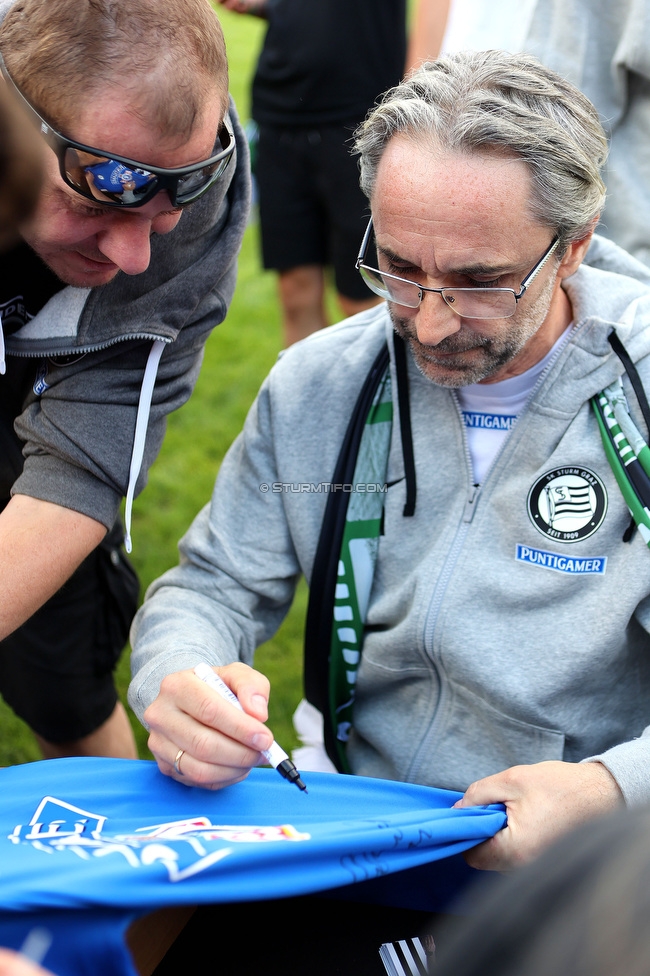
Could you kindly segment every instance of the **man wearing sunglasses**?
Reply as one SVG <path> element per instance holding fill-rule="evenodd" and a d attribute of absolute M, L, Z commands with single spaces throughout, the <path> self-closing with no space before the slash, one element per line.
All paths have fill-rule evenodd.
<path fill-rule="evenodd" d="M 650 283 L 647 268 L 594 232 L 604 200 L 605 135 L 594 107 L 576 88 L 529 56 L 490 51 L 458 53 L 421 67 L 379 102 L 356 133 L 363 185 L 373 218 L 361 245 L 356 267 L 385 303 L 287 350 L 269 376 L 240 436 L 222 465 L 212 500 L 182 540 L 183 563 L 155 583 L 133 626 L 131 702 L 150 728 L 150 745 L 162 771 L 182 782 L 217 787 L 240 780 L 272 741 L 266 725 L 269 682 L 252 668 L 254 648 L 272 635 L 290 604 L 301 572 L 311 586 L 305 645 L 305 705 L 300 705 L 295 724 L 305 743 L 317 743 L 320 723 L 331 769 L 458 790 L 461 806 L 505 803 L 509 825 L 467 856 L 476 868 L 508 869 L 533 856 L 559 833 L 611 807 L 650 801 L 649 528 L 631 497 L 628 469 L 643 483 L 638 459 L 648 438 L 642 385 L 650 382 Z M 240 699 L 245 715 L 205 689 L 192 670 L 201 658 L 216 668 Z M 299 752 L 294 758 L 307 788 L 314 756 Z M 616 467 L 607 431 L 610 424 L 625 461 Z M 615 403 L 600 423 L 601 399 Z"/>
<path fill-rule="evenodd" d="M 126 549 L 130 551 L 131 505 L 162 442 L 166 415 L 186 401 L 195 383 L 207 335 L 224 317 L 234 289 L 237 256 L 249 209 L 247 149 L 229 95 L 223 31 L 208 0 L 181 0 L 170 8 L 153 0 L 1 0 L 0 13 L 0 85 L 41 139 L 46 172 L 36 212 L 20 227 L 20 242 L 2 257 L 0 281 L 0 695 L 34 731 L 45 756 L 80 754 L 136 756 L 127 715 L 118 701 L 112 675 L 138 600 L 138 581 L 124 553 L 118 507 L 125 496 Z"/>

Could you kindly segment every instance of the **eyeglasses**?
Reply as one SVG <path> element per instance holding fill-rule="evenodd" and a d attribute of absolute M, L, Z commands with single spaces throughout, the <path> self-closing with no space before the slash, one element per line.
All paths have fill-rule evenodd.
<path fill-rule="evenodd" d="M 426 292 L 432 292 L 440 295 L 449 308 L 461 317 L 487 320 L 511 317 L 515 312 L 519 301 L 559 244 L 559 237 L 555 237 L 540 260 L 522 282 L 518 292 L 511 288 L 489 287 L 474 287 L 460 288 L 454 287 L 432 288 L 395 275 L 382 272 L 363 263 L 372 231 L 373 222 L 371 218 L 364 236 L 355 266 L 370 289 L 376 294 L 394 303 L 411 308 L 418 308 Z"/>
<path fill-rule="evenodd" d="M 219 151 L 207 159 L 181 168 L 161 168 L 145 165 L 137 161 L 100 150 L 66 138 L 49 125 L 23 95 L 13 81 L 0 54 L 0 71 L 6 82 L 33 120 L 37 122 L 45 140 L 57 157 L 61 177 L 68 186 L 86 198 L 110 207 L 141 207 L 160 191 L 167 190 L 173 208 L 191 203 L 212 187 L 228 168 L 235 148 L 234 132 L 226 115 L 218 133 Z"/>

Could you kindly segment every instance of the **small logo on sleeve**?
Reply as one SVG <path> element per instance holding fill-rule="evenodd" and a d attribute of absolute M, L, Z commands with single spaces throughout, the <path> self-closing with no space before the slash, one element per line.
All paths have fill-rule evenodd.
<path fill-rule="evenodd" d="M 33 391 L 36 396 L 40 396 L 49 389 L 49 385 L 46 380 L 47 374 L 47 365 L 45 361 L 42 361 L 39 365 L 37 371 L 33 387 Z"/>
<path fill-rule="evenodd" d="M 558 542 L 571 543 L 586 539 L 596 532 L 604 520 L 607 509 L 607 494 L 604 484 L 596 474 L 585 468 L 569 466 L 548 471 L 537 480 L 529 492 L 527 504 L 530 519 L 541 534 Z"/>

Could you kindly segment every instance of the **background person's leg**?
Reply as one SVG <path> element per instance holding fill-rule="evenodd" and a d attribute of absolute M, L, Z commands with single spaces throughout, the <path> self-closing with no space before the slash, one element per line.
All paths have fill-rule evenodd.
<path fill-rule="evenodd" d="M 48 741 L 35 733 L 35 737 L 45 759 L 75 756 L 105 756 L 118 758 L 137 759 L 138 755 L 131 725 L 123 705 L 118 700 L 111 715 L 98 729 L 86 736 L 80 738 L 57 743 Z"/>
<path fill-rule="evenodd" d="M 355 266 L 358 251 L 370 214 L 369 202 L 360 188 L 357 161 L 350 153 L 351 126 L 326 126 L 320 132 L 321 139 L 318 156 L 314 160 L 320 197 L 327 214 L 328 240 L 328 262 L 333 268 L 338 302 L 344 316 L 348 317 L 380 303 L 381 299 L 369 290 Z"/>
<path fill-rule="evenodd" d="M 380 298 L 371 296 L 366 299 L 354 299 L 338 293 L 337 298 L 345 317 L 349 317 L 376 305 L 382 302 Z"/>
<path fill-rule="evenodd" d="M 278 287 L 283 316 L 285 347 L 328 325 L 324 303 L 325 289 L 324 269 L 317 265 L 306 265 L 279 272 Z"/>
<path fill-rule="evenodd" d="M 328 325 L 324 301 L 324 267 L 327 255 L 327 227 L 325 210 L 320 200 L 312 169 L 312 153 L 320 138 L 318 132 L 302 129 L 279 130 L 260 125 L 256 165 L 263 266 L 278 272 L 278 294 L 282 311 L 285 345 L 289 345 Z"/>

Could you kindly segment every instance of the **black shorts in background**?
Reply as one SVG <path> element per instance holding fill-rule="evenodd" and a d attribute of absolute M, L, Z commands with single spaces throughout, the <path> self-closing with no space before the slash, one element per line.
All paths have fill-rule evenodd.
<path fill-rule="evenodd" d="M 130 624 L 137 608 L 139 586 L 137 577 L 122 548 L 123 534 L 119 521 L 57 593 L 22 626 L 0 643 L 0 693 L 8 705 L 36 733 L 48 742 L 63 743 L 87 736 L 100 727 L 112 714 L 118 699 L 112 674 L 127 641 Z"/>
<path fill-rule="evenodd" d="M 258 186 L 263 266 L 280 272 L 306 265 L 332 266 L 337 292 L 345 297 L 362 301 L 374 297 L 355 268 L 355 262 L 370 213 L 368 201 L 360 189 L 357 159 L 350 154 L 353 126 L 331 125 L 322 127 L 281 129 L 261 125 L 259 131 L 255 174 Z"/>

